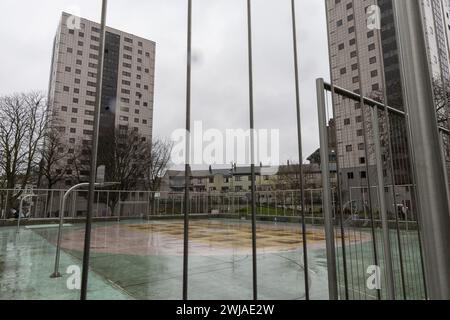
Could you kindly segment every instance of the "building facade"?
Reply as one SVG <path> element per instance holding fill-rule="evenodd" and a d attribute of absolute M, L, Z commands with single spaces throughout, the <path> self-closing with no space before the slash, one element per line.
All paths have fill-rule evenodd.
<path fill-rule="evenodd" d="M 384 90 L 386 91 L 387 105 L 404 111 L 403 93 L 401 79 L 397 39 L 392 0 L 326 0 L 331 76 L 334 84 L 377 100 L 384 101 Z M 369 182 L 372 187 L 377 185 L 377 180 L 371 118 L 369 108 L 362 108 L 360 103 L 335 96 L 335 114 L 338 158 L 341 174 L 341 182 L 345 200 L 350 200 L 352 190 L 360 190 L 367 193 Z M 449 88 L 449 22 L 450 2 L 446 0 L 422 0 L 423 18 L 428 50 L 428 58 L 436 90 Z M 385 185 L 401 186 L 401 190 L 396 190 L 401 201 L 409 202 L 411 198 L 409 189 L 412 182 L 408 148 L 406 124 L 404 118 L 391 116 L 388 123 L 381 118 L 380 132 L 382 145 Z M 438 101 L 433 111 L 441 114 L 441 119 L 448 119 L 448 103 L 440 108 Z M 388 138 L 390 138 L 391 154 L 388 148 Z M 376 186 L 374 192 L 376 198 Z"/>
<path fill-rule="evenodd" d="M 88 147 L 91 143 L 93 134 L 93 119 L 96 102 L 96 88 L 98 79 L 97 70 L 99 62 L 100 34 L 100 25 L 95 22 L 63 13 L 60 20 L 54 41 L 52 62 L 49 89 L 49 104 L 56 124 L 63 140 L 61 152 L 67 153 L 69 157 L 76 152 L 76 147 L 80 145 Z M 121 31 L 107 27 L 105 39 L 105 50 L 102 89 L 100 131 L 100 144 L 102 139 L 110 139 L 115 129 L 135 131 L 146 140 L 151 141 L 152 137 L 155 65 L 155 42 Z M 73 21 L 80 21 L 74 27 Z M 89 172 L 82 172 L 85 176 Z"/>

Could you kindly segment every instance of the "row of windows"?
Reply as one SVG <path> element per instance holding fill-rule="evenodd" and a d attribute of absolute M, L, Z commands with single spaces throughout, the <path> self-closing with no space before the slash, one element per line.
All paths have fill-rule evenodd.
<path fill-rule="evenodd" d="M 345 120 L 344 118 L 344 125 L 349 125 L 351 124 L 351 120 L 350 118 L 346 118 Z M 358 116 L 355 118 L 356 122 L 357 123 L 361 123 L 362 121 L 362 116 L 360 116 L 362 115 Z"/>
<path fill-rule="evenodd" d="M 129 52 L 133 52 L 133 48 L 127 45 L 124 45 L 124 50 Z M 96 42 L 100 42 L 100 38 L 98 36 L 92 35 L 91 40 Z M 85 37 L 85 33 L 79 30 L 78 35 L 81 39 Z M 124 41 L 128 43 L 133 43 L 133 40 L 129 38 L 125 37 Z M 69 34 L 71 35 L 75 35 L 75 30 L 73 29 L 69 29 Z M 93 31 L 95 30 L 98 34 L 101 31 L 97 28 L 93 27 L 92 29 Z M 139 49 L 137 54 L 141 55 L 143 54 L 143 50 Z M 143 47 L 143 42 L 139 41 L 138 44 L 139 47 Z M 145 57 L 150 57 L 150 52 L 145 52 Z M 77 45 L 82 46 L 85 44 L 81 41 L 79 41 Z M 98 51 L 98 45 L 96 48 L 97 48 Z"/>

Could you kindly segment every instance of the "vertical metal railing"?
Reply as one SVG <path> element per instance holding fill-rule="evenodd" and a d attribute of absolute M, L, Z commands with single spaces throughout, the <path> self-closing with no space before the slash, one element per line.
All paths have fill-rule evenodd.
<path fill-rule="evenodd" d="M 402 82 L 404 87 L 403 92 L 410 125 L 410 144 L 414 146 L 413 156 L 416 168 L 415 172 L 417 187 L 417 198 L 419 220 L 423 236 L 422 238 L 427 290 L 431 299 L 450 299 L 450 256 L 447 251 L 450 246 L 450 228 L 449 203 L 447 197 L 447 187 L 442 162 L 439 133 L 436 114 L 430 110 L 430 106 L 434 106 L 434 99 L 430 69 L 427 58 L 425 32 L 423 24 L 423 10 L 421 1 L 417 0 L 408 1 L 394 0 L 394 11 L 396 19 L 397 35 L 400 49 Z"/>

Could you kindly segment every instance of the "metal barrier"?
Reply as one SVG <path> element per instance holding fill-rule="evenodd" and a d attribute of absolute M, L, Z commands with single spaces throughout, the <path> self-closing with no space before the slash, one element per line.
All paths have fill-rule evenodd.
<path fill-rule="evenodd" d="M 364 282 L 366 269 L 371 265 L 379 267 L 384 284 L 383 288 L 377 289 L 377 299 L 415 298 L 422 299 L 427 298 L 427 290 L 418 217 L 420 213 L 417 200 L 417 190 L 412 161 L 409 152 L 405 112 L 392 108 L 374 100 L 325 82 L 321 78 L 317 82 L 319 121 L 321 129 L 321 154 L 324 194 L 332 195 L 329 175 L 329 142 L 327 138 L 330 130 L 337 133 L 340 144 L 336 147 L 338 174 L 337 204 L 334 208 L 340 217 L 332 211 L 331 196 L 324 198 L 324 215 L 333 219 L 326 219 L 325 226 L 327 234 L 327 255 L 330 286 L 330 296 L 349 299 L 374 298 L 367 290 Z M 346 157 L 346 153 L 355 153 L 354 149 L 345 145 L 345 138 L 342 133 L 346 130 L 342 113 L 337 112 L 355 104 L 367 118 L 360 118 L 366 124 L 358 135 L 365 141 L 358 146 L 362 159 L 356 164 L 352 156 Z M 354 245 L 342 242 L 339 249 L 334 244 L 344 239 L 346 234 L 363 231 L 365 227 L 371 230 L 371 256 L 367 257 L 367 248 L 362 244 Z M 448 129 L 439 128 L 441 134 L 448 135 Z M 334 233 L 336 225 L 340 226 L 337 238 Z M 356 142 L 348 139 L 348 145 L 353 147 Z M 328 126 L 331 119 L 335 125 L 334 129 Z"/>
<path fill-rule="evenodd" d="M 129 191 L 107 190 L 96 190 L 93 217 L 118 220 L 130 218 L 146 218 L 172 216 L 182 216 L 184 208 L 184 193 L 174 192 Z M 33 199 L 28 220 L 32 221 L 39 220 L 69 219 L 73 220 L 84 219 L 86 215 L 87 199 L 87 191 L 71 189 L 70 194 L 65 190 L 57 190 L 35 189 L 28 197 Z M 228 193 L 212 192 L 206 193 L 190 192 L 190 215 L 207 215 L 222 214 L 238 216 L 245 216 L 250 214 L 250 194 L 245 192 L 237 193 Z M 299 190 L 287 190 L 285 191 L 262 191 L 256 192 L 257 200 L 256 199 L 258 216 L 269 217 L 296 217 L 300 215 Z M 316 215 L 322 211 L 322 189 L 305 189 L 305 215 L 314 220 Z M 6 199 L 13 190 L 0 189 L 0 193 Z M 1 206 L 6 210 L 5 202 L 0 201 Z M 0 219 L 1 220 L 9 220 L 13 217 Z M 19 206 L 16 211 L 22 211 Z"/>

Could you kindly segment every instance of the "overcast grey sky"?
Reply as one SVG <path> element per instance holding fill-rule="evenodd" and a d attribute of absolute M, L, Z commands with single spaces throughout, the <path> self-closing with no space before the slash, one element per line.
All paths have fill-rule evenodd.
<path fill-rule="evenodd" d="M 195 61 L 192 77 L 192 121 L 202 120 L 205 128 L 231 129 L 248 127 L 248 84 L 246 14 L 246 0 L 193 0 L 193 48 Z M 108 25 L 155 41 L 157 46 L 155 85 L 154 132 L 155 136 L 168 137 L 174 129 L 183 128 L 185 120 L 186 42 L 186 20 L 187 0 L 109 0 Z M 255 119 L 257 128 L 280 129 L 282 161 L 297 159 L 295 98 L 290 0 L 253 0 Z M 2 47 L 0 54 L 0 95 L 35 90 L 47 90 L 52 50 L 52 43 L 61 12 L 65 11 L 73 13 L 78 9 L 82 17 L 96 21 L 100 19 L 101 0 L 1 0 L 0 36 Z M 316 104 L 315 81 L 317 77 L 329 78 L 324 1 L 312 0 L 297 0 L 297 13 L 302 105 L 302 121 L 304 136 L 305 158 L 318 147 L 318 132 Z"/>

